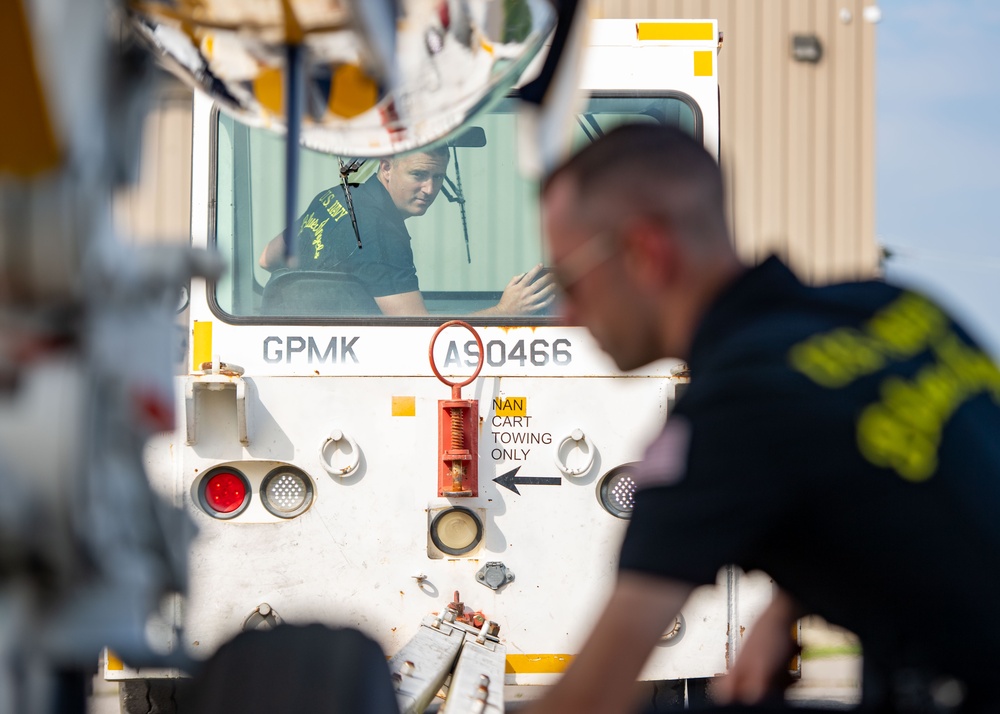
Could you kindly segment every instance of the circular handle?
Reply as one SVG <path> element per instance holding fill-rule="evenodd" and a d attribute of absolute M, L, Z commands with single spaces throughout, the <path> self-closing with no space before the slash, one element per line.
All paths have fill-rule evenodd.
<path fill-rule="evenodd" d="M 567 476 L 578 476 L 587 472 L 593 464 L 595 456 L 595 449 L 593 444 L 580 429 L 574 429 L 571 434 L 563 439 L 559 444 L 556 450 L 555 462 L 560 471 Z M 563 460 L 562 455 L 563 449 L 572 442 L 573 447 L 570 452 L 579 451 L 586 453 L 586 459 L 582 466 L 575 467 L 569 466 L 568 459 Z"/>
<path fill-rule="evenodd" d="M 435 332 L 430 343 L 429 350 L 429 359 L 431 368 L 436 377 L 443 383 L 448 386 L 455 388 L 459 388 L 468 385 L 476 379 L 481 371 L 484 359 L 484 345 L 477 331 L 469 324 L 460 320 L 452 320 L 442 324 Z M 463 327 L 470 331 L 475 339 L 479 350 L 479 358 L 478 363 L 472 375 L 463 381 L 457 382 L 453 382 L 444 377 L 439 371 L 435 362 L 433 352 L 436 341 L 441 332 L 447 328 L 457 326 Z"/>
<path fill-rule="evenodd" d="M 340 430 L 335 428 L 320 447 L 320 461 L 325 470 L 333 476 L 345 477 L 357 470 L 360 464 L 360 451 L 355 440 Z M 343 452 L 338 446 L 339 443 L 346 443 L 349 449 L 343 450 L 346 455 L 346 463 L 339 466 L 335 463 L 337 454 Z"/>

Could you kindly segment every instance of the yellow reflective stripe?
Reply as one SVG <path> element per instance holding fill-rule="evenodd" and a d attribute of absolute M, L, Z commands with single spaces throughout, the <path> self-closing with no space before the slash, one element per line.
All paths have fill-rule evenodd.
<path fill-rule="evenodd" d="M 1 0 L 0 5 L 0 94 L 4 108 L 0 114 L 0 173 L 9 172 L 26 178 L 55 168 L 60 161 L 61 149 L 56 138 L 45 95 L 37 69 L 30 30 L 24 8 L 21 0 Z"/>
<path fill-rule="evenodd" d="M 694 75 L 699 77 L 704 76 L 713 76 L 713 51 L 694 51 Z"/>
<path fill-rule="evenodd" d="M 109 648 L 106 652 L 106 669 L 111 670 L 120 671 L 124 669 L 124 665 L 121 659 L 119 659 Z"/>
<path fill-rule="evenodd" d="M 415 396 L 392 396 L 392 416 L 405 416 L 410 417 L 415 416 Z"/>
<path fill-rule="evenodd" d="M 201 370 L 203 363 L 212 361 L 212 322 L 208 321 L 195 321 L 193 325 L 192 362 L 192 370 Z"/>
<path fill-rule="evenodd" d="M 538 674 L 561 673 L 565 671 L 575 656 L 568 654 L 508 654 L 506 660 L 505 673 L 510 674 Z"/>
<path fill-rule="evenodd" d="M 641 22 L 636 24 L 637 32 L 637 39 L 641 41 L 648 40 L 668 41 L 673 40 L 714 40 L 715 36 L 712 23 L 708 22 Z"/>

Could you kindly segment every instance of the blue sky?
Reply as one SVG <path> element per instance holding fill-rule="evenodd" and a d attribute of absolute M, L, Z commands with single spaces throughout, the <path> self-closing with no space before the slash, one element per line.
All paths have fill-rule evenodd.
<path fill-rule="evenodd" d="M 877 197 L 876 234 L 879 242 L 895 252 L 886 265 L 888 279 L 921 287 L 951 307 L 995 355 L 1000 355 L 1000 66 L 1000 3 L 995 0 L 881 0 L 882 19 L 877 30 Z"/>

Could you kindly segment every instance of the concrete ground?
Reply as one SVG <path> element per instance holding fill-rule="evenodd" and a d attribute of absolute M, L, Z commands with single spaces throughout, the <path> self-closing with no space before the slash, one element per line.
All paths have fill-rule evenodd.
<path fill-rule="evenodd" d="M 98 664 L 98 673 L 93 680 L 93 690 L 88 702 L 87 714 L 120 714 L 117 682 L 104 681 L 103 674 L 104 663 L 103 656 Z"/>
<path fill-rule="evenodd" d="M 786 699 L 797 704 L 816 706 L 821 705 L 836 709 L 848 708 L 860 702 L 861 668 L 861 655 L 849 653 L 859 645 L 854 635 L 841 629 L 829 625 L 820 618 L 803 618 L 801 635 L 803 652 L 801 679 L 787 691 Z"/>
<path fill-rule="evenodd" d="M 113 682 L 106 682 L 100 674 L 94 678 L 94 688 L 93 693 L 88 702 L 88 714 L 119 714 L 118 684 Z"/>

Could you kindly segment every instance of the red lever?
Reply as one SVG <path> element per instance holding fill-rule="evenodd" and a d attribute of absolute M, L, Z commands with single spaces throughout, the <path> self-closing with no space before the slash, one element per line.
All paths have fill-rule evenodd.
<path fill-rule="evenodd" d="M 482 368 L 483 342 L 475 329 L 467 323 L 459 320 L 452 320 L 441 325 L 433 335 L 429 349 L 429 359 L 432 370 L 439 380 L 452 388 L 452 400 L 439 400 L 439 448 L 438 495 L 450 497 L 470 497 L 478 495 L 478 400 L 461 400 L 461 388 L 475 380 Z M 462 326 L 471 332 L 478 346 L 480 358 L 472 375 L 463 381 L 453 382 L 444 377 L 438 369 L 434 359 L 434 346 L 438 337 L 443 330 L 453 326 Z"/>

